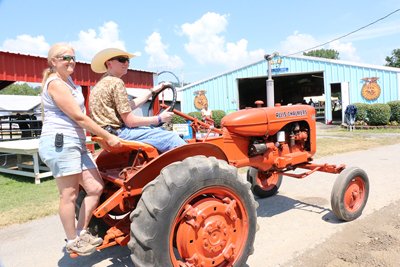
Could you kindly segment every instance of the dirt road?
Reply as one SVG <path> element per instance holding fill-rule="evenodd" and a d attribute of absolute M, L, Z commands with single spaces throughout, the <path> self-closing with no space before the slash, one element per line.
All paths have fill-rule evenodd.
<path fill-rule="evenodd" d="M 364 213 L 359 219 L 349 223 L 339 222 L 330 210 L 330 194 L 336 175 L 316 173 L 302 181 L 285 177 L 278 195 L 271 198 L 257 200 L 260 205 L 258 209 L 258 223 L 260 228 L 256 236 L 254 253 L 247 262 L 249 267 L 291 266 L 398 266 L 400 251 L 400 222 L 399 218 L 400 196 L 400 181 L 398 173 L 400 144 L 353 152 L 319 159 L 315 162 L 336 164 L 345 163 L 349 166 L 358 166 L 368 173 L 370 181 L 370 197 Z M 34 266 L 133 266 L 129 258 L 128 248 L 113 248 L 98 252 L 88 257 L 73 259 L 64 254 L 63 231 L 57 215 L 21 225 L 16 225 L 0 230 L 0 261 L 5 267 Z"/>
<path fill-rule="evenodd" d="M 367 266 L 365 267 L 400 266 L 400 201 L 396 202 L 368 216 L 354 224 L 350 224 L 345 226 L 342 232 L 336 234 L 322 244 L 310 249 L 305 253 L 286 265 L 291 266 L 303 266 L 350 267 Z"/>

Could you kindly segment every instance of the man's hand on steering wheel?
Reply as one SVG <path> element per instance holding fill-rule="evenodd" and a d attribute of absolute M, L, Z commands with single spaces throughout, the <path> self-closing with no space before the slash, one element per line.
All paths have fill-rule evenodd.
<path fill-rule="evenodd" d="M 157 93 L 167 87 L 169 87 L 173 84 L 169 82 L 163 82 L 159 84 L 158 85 L 151 89 L 151 91 L 153 95 Z"/>
<path fill-rule="evenodd" d="M 162 111 L 159 115 L 161 119 L 162 123 L 169 122 L 171 121 L 174 114 L 174 113 L 169 111 L 170 107 L 168 107 L 168 108 Z"/>
<path fill-rule="evenodd" d="M 170 122 L 174 113 L 172 112 L 174 109 L 177 97 L 177 93 L 175 87 L 169 82 L 165 82 L 161 83 L 152 89 L 151 90 L 157 93 L 153 93 L 152 99 L 148 108 L 148 113 L 147 111 L 148 116 L 159 116 L 159 121 L 163 123 L 166 122 Z M 172 100 L 169 104 L 169 108 L 165 109 L 166 105 L 161 106 L 161 110 L 160 108 L 156 113 L 152 112 L 154 111 L 155 100 L 159 101 L 159 100 L 158 96 L 163 93 L 164 90 L 169 90 L 167 89 L 171 90 L 172 94 Z"/>

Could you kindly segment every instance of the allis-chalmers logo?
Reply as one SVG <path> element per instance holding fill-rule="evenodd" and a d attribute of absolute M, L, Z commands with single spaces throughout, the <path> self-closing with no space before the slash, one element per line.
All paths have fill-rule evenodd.
<path fill-rule="evenodd" d="M 307 115 L 307 110 L 299 110 L 295 111 L 281 112 L 276 112 L 276 118 L 294 117 L 298 117 Z"/>
<path fill-rule="evenodd" d="M 377 83 L 377 79 L 378 81 L 379 77 L 373 77 L 369 78 L 363 78 L 364 84 L 361 90 L 361 93 L 364 98 L 368 100 L 374 100 L 378 98 L 380 96 L 381 90 L 380 86 Z"/>

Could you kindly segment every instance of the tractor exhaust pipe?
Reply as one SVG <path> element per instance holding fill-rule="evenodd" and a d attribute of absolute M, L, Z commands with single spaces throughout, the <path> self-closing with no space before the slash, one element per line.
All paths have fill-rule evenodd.
<path fill-rule="evenodd" d="M 274 94 L 274 82 L 272 78 L 271 60 L 276 56 L 280 55 L 279 54 L 278 52 L 275 52 L 270 55 L 267 54 L 263 56 L 267 60 L 268 66 L 268 78 L 266 82 L 266 89 L 267 103 L 267 107 L 274 107 L 275 103 Z"/>

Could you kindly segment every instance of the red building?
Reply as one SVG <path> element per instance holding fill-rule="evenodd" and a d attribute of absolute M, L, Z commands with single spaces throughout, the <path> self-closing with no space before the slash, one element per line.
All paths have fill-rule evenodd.
<path fill-rule="evenodd" d="M 48 67 L 47 58 L 37 56 L 25 55 L 1 51 L 0 52 L 0 90 L 17 81 L 19 82 L 42 83 L 42 73 L 44 69 Z M 76 84 L 82 87 L 82 91 L 86 99 L 90 92 L 90 87 L 95 85 L 96 82 L 100 79 L 102 75 L 94 73 L 90 68 L 90 64 L 86 63 L 77 62 L 72 78 Z M 155 73 L 151 72 L 135 70 L 128 70 L 127 74 L 122 77 L 125 82 L 127 88 L 139 88 L 148 89 L 153 87 Z"/>

